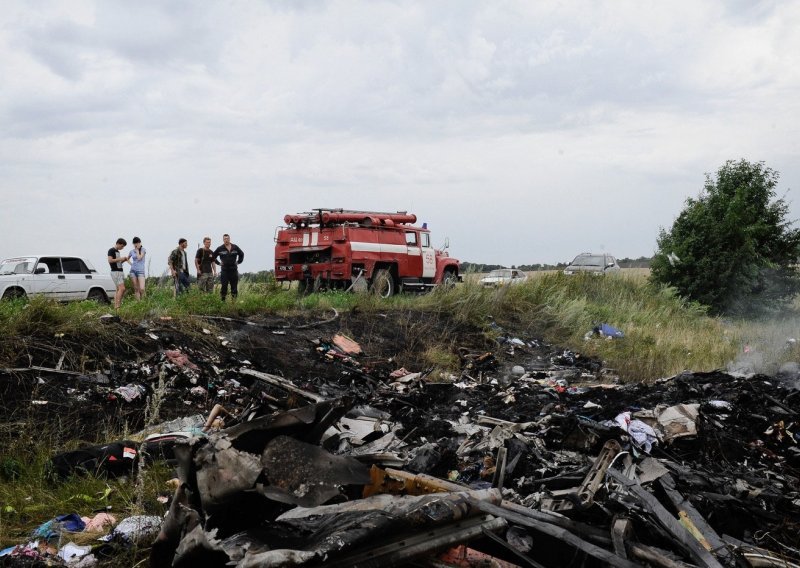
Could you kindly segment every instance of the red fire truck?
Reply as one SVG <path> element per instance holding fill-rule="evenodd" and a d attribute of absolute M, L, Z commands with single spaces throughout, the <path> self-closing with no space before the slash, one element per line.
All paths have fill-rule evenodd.
<path fill-rule="evenodd" d="M 317 291 L 323 289 L 370 289 L 381 296 L 388 297 L 400 290 L 424 290 L 440 284 L 452 285 L 460 279 L 458 260 L 450 257 L 446 251 L 447 245 L 440 251 L 432 247 L 428 228 L 414 226 L 416 215 L 405 212 L 392 213 L 335 209 L 318 209 L 311 212 L 285 215 L 284 220 L 286 226 L 277 228 L 275 238 L 275 277 L 278 282 L 298 281 L 302 291 Z"/>

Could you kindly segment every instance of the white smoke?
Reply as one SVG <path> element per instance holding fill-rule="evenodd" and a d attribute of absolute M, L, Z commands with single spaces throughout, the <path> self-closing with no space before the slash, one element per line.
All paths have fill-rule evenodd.
<path fill-rule="evenodd" d="M 736 325 L 740 339 L 740 350 L 736 359 L 728 363 L 727 370 L 734 373 L 774 375 L 778 373 L 797 376 L 800 372 L 800 318 L 795 317 L 780 320 L 760 321 L 740 321 Z"/>

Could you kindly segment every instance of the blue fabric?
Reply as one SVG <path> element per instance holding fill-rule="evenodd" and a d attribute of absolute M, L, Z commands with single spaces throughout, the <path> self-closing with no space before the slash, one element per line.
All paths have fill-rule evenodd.
<path fill-rule="evenodd" d="M 599 326 L 600 328 L 600 333 L 608 337 L 620 338 L 624 337 L 624 333 L 620 330 L 613 327 L 604 323 Z"/>
<path fill-rule="evenodd" d="M 75 513 L 58 516 L 42 524 L 33 531 L 33 537 L 49 540 L 58 536 L 62 531 L 77 532 L 82 532 L 85 528 L 85 524 L 79 515 Z"/>
<path fill-rule="evenodd" d="M 175 284 L 176 294 L 180 294 L 189 290 L 190 285 L 190 281 L 189 274 L 185 272 L 179 271 L 175 279 Z"/>
<path fill-rule="evenodd" d="M 58 534 L 54 529 L 56 523 L 54 519 L 52 519 L 44 523 L 35 529 L 32 534 L 34 538 L 42 538 L 48 540 L 52 538 Z"/>
<path fill-rule="evenodd" d="M 137 275 L 144 275 L 145 268 L 146 250 L 143 246 L 141 249 L 142 259 L 138 261 L 135 246 L 128 254 L 131 264 L 131 270 L 132 274 L 135 271 Z"/>
<path fill-rule="evenodd" d="M 64 530 L 71 532 L 82 532 L 86 526 L 80 516 L 75 513 L 69 513 L 71 514 L 57 516 L 55 520 L 59 522 Z"/>

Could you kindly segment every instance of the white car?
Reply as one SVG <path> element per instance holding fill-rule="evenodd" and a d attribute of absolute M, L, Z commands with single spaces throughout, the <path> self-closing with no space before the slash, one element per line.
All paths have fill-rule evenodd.
<path fill-rule="evenodd" d="M 527 276 L 523 271 L 516 269 L 497 269 L 490 272 L 480 280 L 481 285 L 488 287 L 497 287 L 508 284 L 515 284 L 524 282 L 527 280 Z"/>
<path fill-rule="evenodd" d="M 88 260 L 76 256 L 44 255 L 32 255 L 11 258 L 0 261 L 0 299 L 24 298 L 33 295 L 40 295 L 60 301 L 81 300 L 93 300 L 106 303 L 115 293 L 116 288 L 110 275 L 98 273 Z"/>

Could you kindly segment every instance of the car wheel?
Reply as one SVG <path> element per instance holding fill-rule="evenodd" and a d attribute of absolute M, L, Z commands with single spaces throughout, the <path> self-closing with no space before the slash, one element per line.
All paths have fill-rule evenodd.
<path fill-rule="evenodd" d="M 381 269 L 376 272 L 373 278 L 371 289 L 373 293 L 383 298 L 391 297 L 395 291 L 395 287 L 394 280 L 390 271 L 386 269 Z"/>
<path fill-rule="evenodd" d="M 87 296 L 87 300 L 92 301 L 103 304 L 108 304 L 109 300 L 106 294 L 103 290 L 97 289 L 93 289 L 89 291 Z"/>
<path fill-rule="evenodd" d="M 19 288 L 11 288 L 7 289 L 3 295 L 3 299 L 9 300 L 18 299 L 23 299 L 27 297 L 25 291 Z"/>

